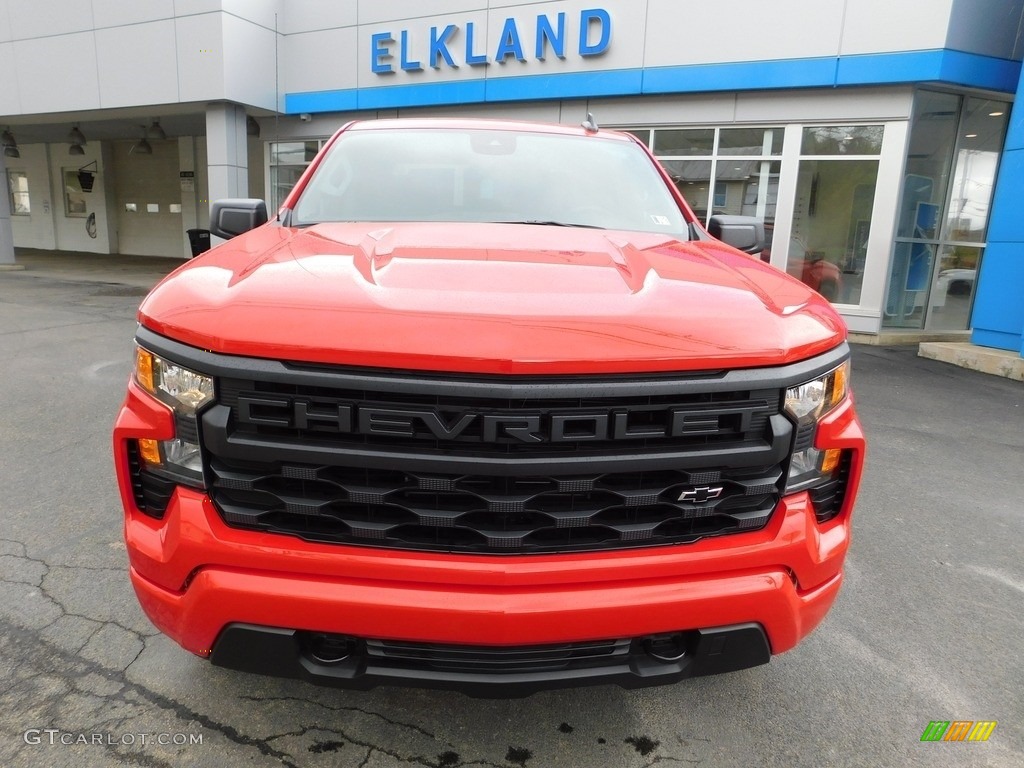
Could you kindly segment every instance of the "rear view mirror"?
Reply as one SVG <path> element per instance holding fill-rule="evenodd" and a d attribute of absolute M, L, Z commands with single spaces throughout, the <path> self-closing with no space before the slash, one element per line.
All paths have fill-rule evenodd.
<path fill-rule="evenodd" d="M 263 200 L 255 199 L 223 199 L 214 202 L 211 207 L 210 216 L 210 231 L 213 235 L 225 239 L 229 239 L 262 225 L 268 221 L 267 207 Z"/>
<path fill-rule="evenodd" d="M 739 250 L 752 255 L 758 255 L 765 247 L 766 239 L 763 221 L 755 217 L 734 215 L 713 215 L 709 221 L 708 232 L 717 239 Z"/>

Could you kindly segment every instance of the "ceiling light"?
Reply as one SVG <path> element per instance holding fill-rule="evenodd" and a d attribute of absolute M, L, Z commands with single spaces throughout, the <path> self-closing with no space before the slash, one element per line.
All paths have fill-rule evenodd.
<path fill-rule="evenodd" d="M 996 117 L 1004 115 L 1004 111 L 995 111 L 988 113 L 990 117 Z"/>
<path fill-rule="evenodd" d="M 142 138 L 129 149 L 129 154 L 138 154 L 151 155 L 153 154 L 153 150 L 146 137 L 147 133 L 145 126 L 140 126 L 142 133 Z"/>
<path fill-rule="evenodd" d="M 970 133 L 965 135 L 965 138 L 976 138 L 978 134 L 974 133 Z"/>
<path fill-rule="evenodd" d="M 84 135 L 77 124 L 75 124 L 69 133 L 68 138 L 68 142 L 73 146 L 83 146 L 87 143 Z"/>
<path fill-rule="evenodd" d="M 82 145 L 78 144 L 71 144 L 69 147 L 69 155 L 76 156 L 85 156 L 85 151 Z"/>
<path fill-rule="evenodd" d="M 167 139 L 166 133 L 159 123 L 159 118 L 153 120 L 153 122 L 149 128 L 145 132 L 144 139 L 162 141 Z"/>

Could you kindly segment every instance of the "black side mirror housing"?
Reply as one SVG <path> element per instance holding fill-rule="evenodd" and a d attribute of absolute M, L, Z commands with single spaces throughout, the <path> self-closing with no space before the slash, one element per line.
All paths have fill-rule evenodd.
<path fill-rule="evenodd" d="M 213 235 L 225 239 L 229 239 L 260 226 L 268 221 L 267 207 L 265 201 L 257 199 L 240 198 L 236 199 L 224 199 L 216 201 L 211 205 L 210 218 L 210 231 Z"/>
<path fill-rule="evenodd" d="M 755 217 L 735 215 L 727 215 L 721 214 L 711 216 L 708 226 L 708 232 L 715 238 L 739 250 L 752 255 L 757 255 L 765 248 L 766 238 L 763 221 Z"/>

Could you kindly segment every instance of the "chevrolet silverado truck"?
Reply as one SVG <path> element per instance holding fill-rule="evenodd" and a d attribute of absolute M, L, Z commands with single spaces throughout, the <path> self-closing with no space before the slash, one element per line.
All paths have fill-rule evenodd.
<path fill-rule="evenodd" d="M 758 224 L 740 217 L 713 217 L 705 230 L 648 149 L 628 134 L 596 128 L 493 121 L 404 119 L 350 123 L 330 139 L 270 221 L 262 200 L 226 200 L 211 206 L 211 231 L 228 241 L 182 266 L 155 287 L 139 307 L 134 371 L 112 435 L 132 584 L 149 619 L 187 650 L 224 667 L 359 689 L 383 684 L 451 688 L 479 696 L 522 696 L 539 689 L 609 683 L 635 688 L 746 668 L 791 649 L 823 619 L 839 591 L 866 444 L 852 402 L 846 326 L 827 301 L 802 283 L 751 256 L 765 247 Z"/>

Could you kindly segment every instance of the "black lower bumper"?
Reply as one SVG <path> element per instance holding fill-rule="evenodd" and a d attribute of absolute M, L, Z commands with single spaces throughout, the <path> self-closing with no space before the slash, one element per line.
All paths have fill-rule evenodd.
<path fill-rule="evenodd" d="M 684 678 L 735 671 L 769 662 L 770 648 L 762 627 L 753 623 L 617 640 L 522 647 L 460 646 L 384 641 L 233 623 L 222 632 L 213 649 L 211 660 L 214 665 L 254 673 L 306 680 L 316 684 L 363 690 L 385 685 L 458 690 L 469 695 L 484 698 L 522 697 L 543 690 L 605 684 L 634 688 L 674 683 Z"/>

